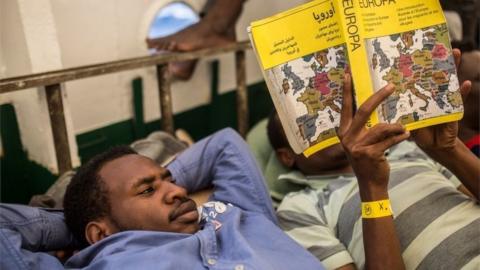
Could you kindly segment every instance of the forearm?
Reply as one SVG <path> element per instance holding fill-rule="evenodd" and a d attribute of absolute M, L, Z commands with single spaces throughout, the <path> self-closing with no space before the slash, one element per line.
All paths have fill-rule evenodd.
<path fill-rule="evenodd" d="M 190 148 L 185 151 L 170 164 L 168 168 L 179 185 L 185 187 L 189 193 L 201 190 L 212 185 L 214 190 L 212 199 L 220 201 L 228 202 L 247 210 L 262 212 L 274 221 L 276 220 L 272 205 L 261 173 L 245 142 L 236 132 L 231 129 L 225 129 L 195 144 Z"/>
<path fill-rule="evenodd" d="M 6 204 L 0 204 L 0 229 L 15 231 L 21 238 L 21 247 L 33 251 L 49 251 L 67 248 L 75 245 L 75 242 L 64 221 L 63 212 L 52 210 L 51 212 L 41 209 L 22 205 Z"/>
<path fill-rule="evenodd" d="M 478 200 L 480 200 L 480 161 L 457 137 L 454 148 L 448 151 L 426 151 L 431 157 L 453 173 L 462 183 L 475 197 Z"/>
<path fill-rule="evenodd" d="M 232 26 L 236 23 L 243 9 L 243 5 L 246 0 L 214 0 L 214 2 L 208 10 L 206 15 L 204 18 L 205 22 L 208 22 L 216 33 L 223 34 Z"/>
<path fill-rule="evenodd" d="M 371 218 L 363 218 L 362 222 L 363 228 L 363 238 L 365 254 L 365 269 L 405 269 L 404 262 L 401 253 L 400 243 L 397 236 L 392 215 L 387 217 Z M 360 186 L 360 194 L 362 202 L 370 202 L 390 199 L 386 188 L 379 189 L 375 190 L 374 188 L 364 186 Z"/>

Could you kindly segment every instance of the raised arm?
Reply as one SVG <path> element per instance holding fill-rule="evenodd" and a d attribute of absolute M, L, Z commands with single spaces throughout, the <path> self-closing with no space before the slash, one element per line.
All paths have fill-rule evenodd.
<path fill-rule="evenodd" d="M 206 138 L 195 144 L 184 152 L 167 167 L 169 169 L 178 185 L 185 187 L 190 193 L 204 189 L 213 186 L 214 190 L 210 199 L 230 203 L 245 210 L 264 213 L 272 221 L 276 222 L 273 208 L 261 173 L 245 142 L 236 132 L 231 129 L 225 129 Z"/>
<path fill-rule="evenodd" d="M 458 132 L 458 122 L 451 122 L 443 124 L 428 127 L 412 132 L 413 137 L 418 146 L 431 157 L 455 174 L 465 187 L 474 195 L 477 200 L 480 200 L 480 160 L 457 138 Z M 460 91 L 464 100 L 471 89 L 471 81 L 466 81 L 461 84 Z M 457 68 L 460 63 L 461 55 L 459 50 L 455 49 L 453 51 Z"/>
<path fill-rule="evenodd" d="M 384 154 L 386 150 L 395 144 L 409 137 L 409 133 L 399 124 L 379 124 L 367 130 L 365 125 L 369 117 L 378 105 L 394 91 L 393 85 L 389 85 L 380 90 L 360 106 L 353 118 L 353 110 L 352 85 L 350 77 L 347 73 L 345 80 L 339 135 L 342 144 L 346 152 L 357 178 L 362 206 L 363 238 L 366 261 L 365 265 L 366 269 L 406 269 L 402 258 L 399 240 L 396 233 L 388 199 L 389 165 Z"/>

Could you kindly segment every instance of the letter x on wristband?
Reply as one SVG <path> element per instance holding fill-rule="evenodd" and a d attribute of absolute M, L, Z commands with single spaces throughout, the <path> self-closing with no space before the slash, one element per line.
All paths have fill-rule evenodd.
<path fill-rule="evenodd" d="M 390 202 L 387 198 L 387 200 L 374 201 L 370 202 L 362 202 L 362 218 L 378 218 L 382 217 L 391 216 L 392 214 L 390 203 Z"/>

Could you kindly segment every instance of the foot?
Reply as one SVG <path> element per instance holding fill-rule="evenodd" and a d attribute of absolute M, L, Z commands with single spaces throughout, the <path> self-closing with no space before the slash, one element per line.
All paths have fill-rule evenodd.
<path fill-rule="evenodd" d="M 187 52 L 207 48 L 220 46 L 224 44 L 233 42 L 234 40 L 230 34 L 217 32 L 205 19 L 200 22 L 190 26 L 174 34 L 161 38 L 147 39 L 147 45 L 149 49 L 155 49 L 160 51 L 162 50 Z"/>
<path fill-rule="evenodd" d="M 176 33 L 166 37 L 151 39 L 147 39 L 147 44 L 148 48 L 157 50 L 158 51 L 166 51 L 187 52 L 207 48 L 216 47 L 236 41 L 235 40 L 235 35 L 233 35 L 231 30 L 224 33 L 219 33 L 215 31 L 213 27 L 211 27 L 209 23 L 205 21 L 200 21 L 200 22 L 184 29 Z M 194 71 L 197 60 L 188 60 L 190 61 L 174 62 L 170 63 L 170 70 L 172 75 L 175 79 L 186 80 L 190 79 Z"/>

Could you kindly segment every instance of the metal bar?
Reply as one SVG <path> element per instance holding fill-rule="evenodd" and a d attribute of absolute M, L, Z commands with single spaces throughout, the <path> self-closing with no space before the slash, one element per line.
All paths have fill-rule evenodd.
<path fill-rule="evenodd" d="M 51 124 L 51 126 L 54 142 L 56 156 L 59 174 L 60 175 L 67 171 L 72 169 L 72 165 L 69 146 L 67 128 L 64 113 L 63 101 L 61 85 L 59 84 L 53 84 L 45 86 L 47 101 Z"/>
<path fill-rule="evenodd" d="M 249 117 L 248 106 L 248 97 L 246 81 L 246 61 L 245 50 L 235 52 L 235 64 L 236 76 L 237 90 L 236 94 L 237 112 L 237 119 L 238 131 L 241 136 L 245 138 L 248 131 L 248 121 Z"/>
<path fill-rule="evenodd" d="M 168 64 L 163 64 L 161 65 L 157 65 L 157 76 L 159 92 L 160 103 L 161 121 L 161 129 L 173 135 L 174 133 L 173 110 L 172 106 L 171 85 L 171 76 L 169 71 Z"/>
<path fill-rule="evenodd" d="M 91 77 L 128 70 L 163 64 L 174 61 L 179 61 L 195 59 L 216 55 L 224 53 L 250 49 L 252 45 L 247 41 L 229 44 L 220 47 L 211 48 L 190 52 L 174 53 L 158 54 L 142 57 L 104 63 L 54 71 L 4 79 L 0 80 L 0 94 L 29 88 L 56 84 L 68 81 Z"/>

